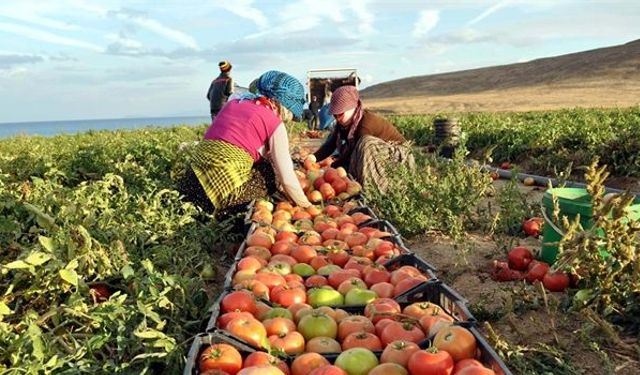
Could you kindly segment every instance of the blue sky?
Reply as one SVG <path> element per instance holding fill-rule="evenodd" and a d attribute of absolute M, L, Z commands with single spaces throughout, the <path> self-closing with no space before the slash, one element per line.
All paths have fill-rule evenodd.
<path fill-rule="evenodd" d="M 226 58 L 234 64 L 233 77 L 243 87 L 263 72 L 271 69 L 284 70 L 304 81 L 308 69 L 334 67 L 357 67 L 365 86 L 399 78 L 526 61 L 533 59 L 619 44 L 640 38 L 640 1 L 539 0 L 535 1 L 504 0 L 490 1 L 314 0 L 264 1 L 240 0 L 178 1 L 0 0 L 0 122 L 185 115 L 208 115 L 208 104 L 204 96 L 210 82 L 218 72 L 217 62 Z"/>

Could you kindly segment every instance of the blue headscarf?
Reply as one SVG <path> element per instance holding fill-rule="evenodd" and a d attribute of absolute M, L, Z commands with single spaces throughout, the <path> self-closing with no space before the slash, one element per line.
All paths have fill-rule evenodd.
<path fill-rule="evenodd" d="M 272 70 L 264 73 L 258 78 L 257 87 L 258 92 L 263 95 L 270 98 L 274 98 L 279 101 L 282 105 L 292 112 L 296 118 L 301 118 L 303 113 L 303 106 L 305 102 L 304 97 L 304 87 L 296 78 L 286 73 Z"/>

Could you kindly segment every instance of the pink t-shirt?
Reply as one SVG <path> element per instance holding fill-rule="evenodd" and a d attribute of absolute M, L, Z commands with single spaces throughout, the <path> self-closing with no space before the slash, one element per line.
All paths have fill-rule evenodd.
<path fill-rule="evenodd" d="M 222 140 L 235 145 L 244 149 L 250 154 L 254 161 L 258 161 L 261 157 L 258 150 L 265 145 L 278 126 L 282 121 L 272 110 L 263 105 L 256 104 L 253 100 L 234 100 L 228 102 L 218 114 L 215 118 L 213 123 L 207 130 L 203 139 L 214 140 Z"/>

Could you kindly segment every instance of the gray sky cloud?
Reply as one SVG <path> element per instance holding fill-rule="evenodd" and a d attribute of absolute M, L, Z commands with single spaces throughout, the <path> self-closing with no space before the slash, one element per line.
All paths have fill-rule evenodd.
<path fill-rule="evenodd" d="M 32 64 L 45 61 L 43 57 L 38 55 L 9 54 L 0 54 L 0 69 L 6 69 L 21 65 L 28 64 Z"/>

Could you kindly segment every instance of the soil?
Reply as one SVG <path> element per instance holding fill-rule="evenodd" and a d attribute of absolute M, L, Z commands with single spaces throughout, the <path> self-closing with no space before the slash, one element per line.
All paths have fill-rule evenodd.
<path fill-rule="evenodd" d="M 535 252 L 540 250 L 541 242 L 538 238 L 505 236 L 492 237 L 482 233 L 467 233 L 463 246 L 455 244 L 453 240 L 445 236 L 434 233 L 406 240 L 407 246 L 438 269 L 437 276 L 456 290 L 468 300 L 468 306 L 479 321 L 480 330 L 489 338 L 488 324 L 499 337 L 507 342 L 512 349 L 514 345 L 529 348 L 523 352 L 525 361 L 550 361 L 551 357 L 543 345 L 563 351 L 566 368 L 561 372 L 549 372 L 563 374 L 640 374 L 640 361 L 615 354 L 615 349 L 606 343 L 598 330 L 589 333 L 584 326 L 589 325 L 586 318 L 575 313 L 565 312 L 570 303 L 567 293 L 546 293 L 538 286 L 529 285 L 522 282 L 497 282 L 490 277 L 492 260 L 505 260 L 508 249 L 515 246 L 525 246 Z M 544 188 L 519 185 L 521 190 L 530 202 L 539 202 L 544 192 Z M 521 367 L 518 360 L 505 361 L 514 373 L 536 373 Z M 496 180 L 495 185 L 498 192 L 507 182 L 503 180 Z M 592 343 L 597 341 L 601 351 L 596 350 Z"/>
<path fill-rule="evenodd" d="M 480 330 L 505 359 L 506 364 L 514 374 L 601 374 L 640 375 L 640 354 L 623 350 L 607 341 L 603 332 L 582 315 L 568 311 L 570 301 L 567 293 L 547 293 L 538 285 L 532 285 L 521 282 L 496 282 L 489 276 L 493 260 L 504 260 L 509 249 L 516 246 L 526 246 L 535 253 L 539 252 L 541 245 L 540 239 L 530 237 L 490 236 L 482 232 L 467 233 L 462 246 L 444 235 L 433 233 L 404 240 L 409 248 L 438 269 L 437 276 L 457 291 L 468 300 L 468 306 L 477 319 Z M 525 186 L 521 184 L 517 186 L 529 202 L 539 204 L 546 188 L 538 186 Z M 320 139 L 299 138 L 292 141 L 292 145 L 307 152 L 314 152 L 320 144 Z M 620 178 L 613 188 L 630 187 L 638 181 Z M 495 180 L 496 197 L 507 184 L 507 180 Z M 481 204 L 485 207 L 498 207 L 494 198 L 487 198 Z M 626 343 L 637 346 L 638 337 L 621 337 Z M 491 329 L 498 337 L 497 341 L 491 339 Z M 513 353 L 520 352 L 521 357 Z"/>

